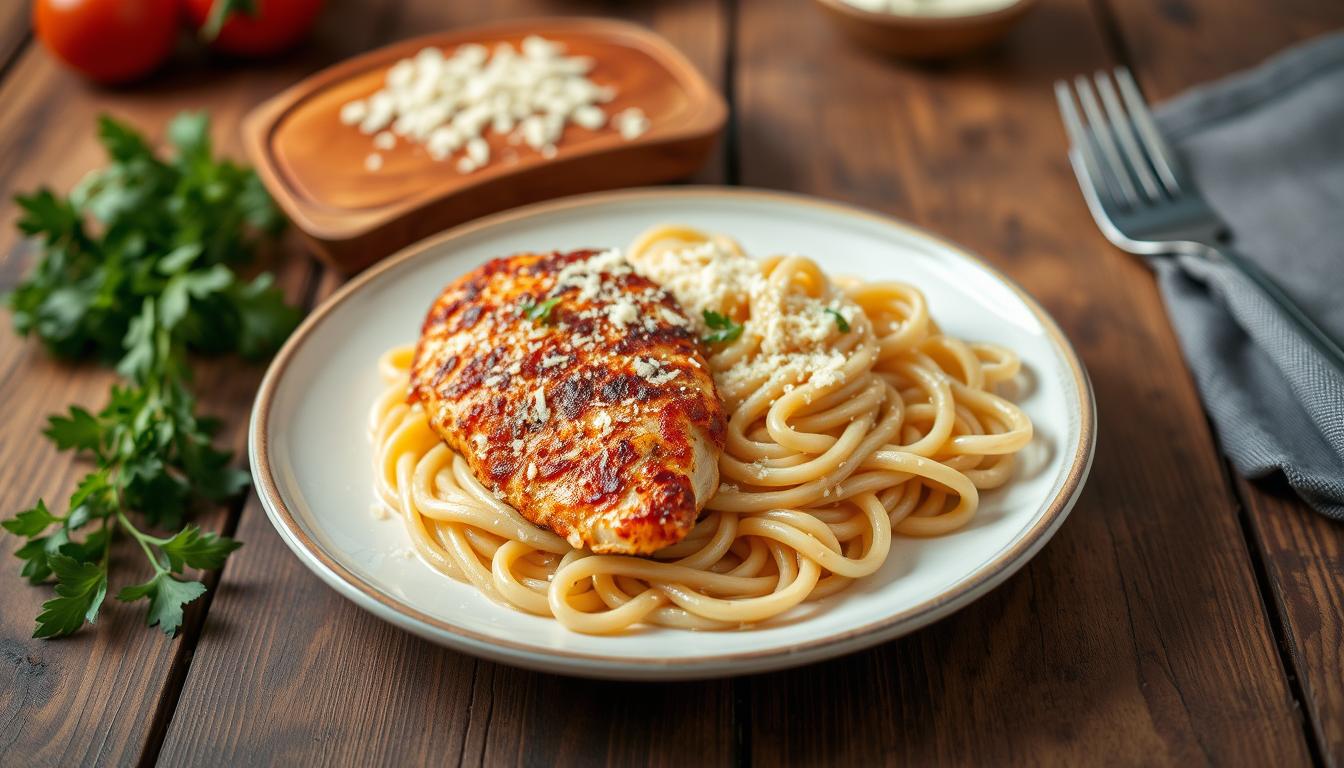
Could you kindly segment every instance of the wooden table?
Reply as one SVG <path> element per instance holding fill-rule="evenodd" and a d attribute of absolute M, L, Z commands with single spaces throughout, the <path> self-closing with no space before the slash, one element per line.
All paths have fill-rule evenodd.
<path fill-rule="evenodd" d="M 59 69 L 26 32 L 26 2 L 10 0 L 0 12 L 0 196 L 48 184 L 64 190 L 99 162 L 92 116 L 105 110 L 155 132 L 181 108 L 209 108 L 221 147 L 237 153 L 237 118 L 258 101 L 320 66 L 393 39 L 502 16 L 577 14 L 630 17 L 665 34 L 718 83 L 733 107 L 723 148 L 696 180 L 802 191 L 883 210 L 959 241 L 1023 283 L 1061 323 L 1089 367 L 1101 417 L 1092 479 L 1068 522 L 1031 565 L 969 608 L 913 635 L 846 658 L 793 671 L 724 681 L 663 685 L 586 682 L 515 670 L 441 649 L 380 622 L 325 587 L 288 552 L 252 496 L 201 521 L 246 542 L 191 611 L 177 641 L 142 627 L 142 609 L 108 604 L 96 629 L 56 643 L 28 638 L 44 590 L 21 586 L 10 535 L 0 539 L 0 765 L 130 764 L 656 763 L 670 765 L 753 763 L 1344 764 L 1344 528 L 1311 512 L 1277 482 L 1247 483 L 1221 459 L 1151 278 L 1139 263 L 1109 246 L 1091 223 L 1066 161 L 1050 83 L 1057 78 L 1119 64 L 1131 66 L 1148 95 L 1159 99 L 1256 62 L 1286 45 L 1344 25 L 1344 3 L 1330 0 L 1044 0 L 1003 46 L 960 65 L 909 67 L 853 49 L 806 0 L 492 0 L 334 0 L 305 50 L 264 66 L 192 60 L 134 90 L 97 90 Z M 100 405 L 110 378 L 105 370 L 65 367 L 6 332 L 0 335 L 0 511 L 20 510 L 40 495 L 63 500 L 84 468 L 37 439 L 45 414 L 73 403 Z M 227 420 L 227 440 L 239 449 L 259 372 L 206 363 L 198 376 L 205 408 Z M 312 306 L 339 284 L 294 244 L 281 272 L 293 298 Z M 0 210 L 0 289 L 12 288 L 30 260 L 7 202 Z"/>

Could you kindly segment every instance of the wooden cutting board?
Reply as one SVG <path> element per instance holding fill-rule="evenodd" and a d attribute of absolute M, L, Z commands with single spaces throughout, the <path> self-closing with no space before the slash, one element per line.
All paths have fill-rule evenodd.
<path fill-rule="evenodd" d="M 723 99 L 685 57 L 660 36 L 630 23 L 599 19 L 544 19 L 514 21 L 460 29 L 403 41 L 348 60 L 309 77 L 255 108 L 243 121 L 244 147 L 267 188 L 323 259 L 345 273 L 355 272 L 415 241 L 449 227 L 498 210 L 567 194 L 662 182 L 691 174 L 707 159 L 728 115 Z M 422 145 L 400 140 L 393 150 L 375 150 L 371 137 L 339 120 L 341 106 L 381 89 L 388 67 L 426 47 L 442 47 L 449 56 L 458 45 L 509 43 L 516 48 L 531 34 L 564 44 L 566 55 L 591 57 L 596 63 L 589 79 L 616 88 L 616 99 L 602 106 L 609 116 L 633 106 L 645 112 L 650 129 L 631 141 L 609 126 L 594 132 L 569 123 L 551 159 L 488 131 L 484 136 L 491 145 L 491 163 L 469 174 L 458 173 L 454 159 L 435 161 Z M 383 158 L 382 168 L 367 171 L 364 160 L 375 151 Z"/>

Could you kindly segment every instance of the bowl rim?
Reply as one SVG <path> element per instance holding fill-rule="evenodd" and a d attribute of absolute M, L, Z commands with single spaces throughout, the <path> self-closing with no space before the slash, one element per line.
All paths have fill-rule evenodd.
<path fill-rule="evenodd" d="M 1023 13 L 1039 0 L 1014 0 L 1011 4 L 991 11 L 964 13 L 952 15 L 919 15 L 880 11 L 871 11 L 851 5 L 843 0 L 813 0 L 820 6 L 860 22 L 888 28 L 949 29 L 986 25 L 1001 21 L 1007 21 Z"/>

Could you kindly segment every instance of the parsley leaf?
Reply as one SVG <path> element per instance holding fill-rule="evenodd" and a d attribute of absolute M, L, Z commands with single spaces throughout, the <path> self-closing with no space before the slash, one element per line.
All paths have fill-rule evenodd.
<path fill-rule="evenodd" d="M 272 353 L 298 322 L 298 313 L 287 307 L 268 276 L 244 282 L 228 268 L 246 261 L 282 228 L 284 220 L 253 172 L 226 160 L 212 158 L 208 118 L 202 113 L 184 113 L 171 122 L 167 136 L 175 151 L 170 159 L 161 158 L 135 129 L 107 116 L 99 118 L 99 137 L 112 163 L 87 175 L 66 199 L 45 188 L 18 198 L 20 231 L 41 240 L 44 253 L 38 264 L 7 298 L 17 334 L 38 336 L 54 354 L 71 359 L 91 355 L 109 363 L 123 357 L 123 340 L 149 297 L 159 297 L 164 320 L 190 351 L 209 353 L 241 352 L 250 358 Z"/>
<path fill-rule="evenodd" d="M 42 433 L 53 441 L 60 450 L 70 450 L 91 451 L 96 449 L 100 443 L 102 432 L 98 421 L 86 410 L 77 406 L 70 406 L 68 417 L 56 415 L 48 417 L 48 428 Z"/>
<path fill-rule="evenodd" d="M 211 148 L 209 133 L 209 118 L 205 112 L 182 112 L 169 123 L 167 130 L 168 140 L 176 150 L 179 159 L 186 162 L 210 162 Z"/>
<path fill-rule="evenodd" d="M 233 291 L 231 299 L 238 308 L 241 323 L 239 328 L 238 351 L 243 357 L 253 359 L 262 358 L 273 352 L 295 327 L 301 318 L 301 311 L 285 302 L 283 292 L 275 285 L 271 274 L 264 273 L 247 284 L 230 286 Z"/>
<path fill-rule="evenodd" d="M 539 322 L 543 324 L 552 324 L 552 319 L 551 314 L 554 307 L 561 301 L 561 297 L 554 297 L 539 303 L 530 303 L 524 304 L 522 308 L 523 314 L 534 322 Z"/>
<path fill-rule="evenodd" d="M 19 513 L 13 518 L 0 522 L 0 526 L 14 534 L 25 537 L 36 536 L 58 520 L 48 510 L 43 500 L 39 499 L 37 503 L 33 508 Z"/>
<path fill-rule="evenodd" d="M 847 333 L 851 330 L 848 322 L 843 315 L 838 310 L 827 308 L 823 311 L 833 316 L 836 325 L 841 333 Z"/>
<path fill-rule="evenodd" d="M 119 601 L 130 602 L 148 598 L 150 602 L 146 619 L 147 626 L 157 625 L 169 637 L 175 636 L 183 620 L 183 607 L 205 593 L 206 589 L 202 583 L 195 581 L 180 581 L 166 572 L 160 571 L 149 582 L 124 588 L 116 595 Z"/>
<path fill-rule="evenodd" d="M 44 604 L 35 629 L 36 637 L 64 636 L 95 620 L 108 589 L 112 541 L 119 535 L 134 540 L 155 572 L 148 582 L 120 590 L 123 601 L 149 600 L 148 622 L 172 636 L 182 622 L 182 607 L 206 591 L 200 582 L 183 578 L 185 569 L 218 569 L 240 542 L 181 523 L 195 507 L 233 497 L 247 486 L 248 473 L 233 466 L 231 453 L 213 447 L 216 421 L 198 415 L 188 358 L 192 352 L 260 358 L 277 349 L 301 318 L 267 273 L 245 281 L 237 273 L 285 224 L 254 172 L 212 155 L 208 117 L 202 113 L 183 113 L 167 127 L 171 156 L 161 158 L 139 132 L 113 118 L 100 117 L 97 130 L 110 164 L 87 175 L 65 198 L 47 189 L 18 197 L 20 231 L 40 241 L 41 253 L 32 270 L 6 299 L 17 334 L 38 337 L 54 355 L 95 358 L 115 366 L 125 381 L 112 387 L 105 405 L 95 413 L 77 406 L 49 418 L 44 434 L 59 448 L 86 455 L 95 465 L 76 487 L 64 515 L 53 513 L 42 500 L 0 524 L 24 541 L 16 550 L 23 577 L 35 585 L 55 580 L 55 597 Z M 163 538 L 139 529 L 132 515 L 151 528 L 182 529 Z"/>
<path fill-rule="evenodd" d="M 181 571 L 184 565 L 205 570 L 219 569 L 228 555 L 242 544 L 230 538 L 202 531 L 196 525 L 189 525 L 173 537 L 162 544 L 160 548 L 169 559 L 173 571 Z"/>
<path fill-rule="evenodd" d="M 49 560 L 51 556 L 59 552 L 59 547 L 69 540 L 63 530 L 58 530 L 50 536 L 30 536 L 29 541 L 15 552 L 16 556 L 25 561 L 20 575 L 35 585 L 45 583 L 53 573 Z"/>
<path fill-rule="evenodd" d="M 58 580 L 55 590 L 58 597 L 44 602 L 33 636 L 40 638 L 70 634 L 81 626 L 86 621 L 93 622 L 107 592 L 107 572 L 106 563 L 81 562 L 65 553 L 49 556 L 48 561 Z"/>
<path fill-rule="evenodd" d="M 701 339 L 704 343 L 709 344 L 734 341 L 740 337 L 743 331 L 743 325 L 735 322 L 727 316 L 711 310 L 703 310 L 702 315 L 705 325 L 712 331 Z"/>

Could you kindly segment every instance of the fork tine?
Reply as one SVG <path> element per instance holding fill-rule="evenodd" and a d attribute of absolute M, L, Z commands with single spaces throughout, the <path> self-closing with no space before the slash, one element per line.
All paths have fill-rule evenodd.
<path fill-rule="evenodd" d="M 1181 184 L 1179 180 L 1179 168 L 1171 151 L 1156 126 L 1148 107 L 1131 74 L 1126 67 L 1120 67 L 1115 70 L 1115 78 L 1126 106 L 1154 168 L 1169 193 L 1175 195 L 1181 193 Z"/>
<path fill-rule="evenodd" d="M 1162 202 L 1162 194 L 1148 161 L 1139 147 L 1128 117 L 1117 95 L 1110 77 L 1104 72 L 1097 72 L 1094 76 L 1096 87 L 1109 119 L 1111 128 L 1133 171 L 1150 202 Z"/>
<path fill-rule="evenodd" d="M 1091 135 L 1095 138 L 1103 160 L 1110 172 L 1108 176 L 1119 188 L 1124 201 L 1131 207 L 1138 207 L 1139 201 L 1138 194 L 1124 162 L 1119 153 L 1109 126 L 1102 113 L 1091 84 L 1085 76 L 1080 75 L 1075 78 L 1074 85 L 1088 122 Z"/>
<path fill-rule="evenodd" d="M 1072 147 L 1079 154 L 1099 196 L 1106 194 L 1108 190 L 1104 182 L 1107 175 L 1102 173 L 1093 145 L 1093 141 L 1085 127 L 1079 113 L 1071 89 L 1066 81 L 1059 80 L 1054 83 L 1055 93 L 1061 116 Z"/>

